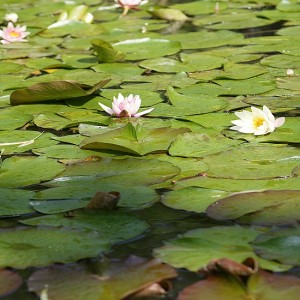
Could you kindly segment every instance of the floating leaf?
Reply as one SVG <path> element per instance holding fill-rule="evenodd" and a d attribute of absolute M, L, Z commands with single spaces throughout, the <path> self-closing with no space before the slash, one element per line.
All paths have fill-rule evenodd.
<path fill-rule="evenodd" d="M 136 237 L 144 232 L 148 227 L 146 222 L 138 219 L 130 214 L 119 211 L 99 211 L 88 209 L 90 210 L 75 211 L 68 216 L 56 214 L 32 218 L 20 221 L 21 223 L 32 226 L 36 226 L 43 225 L 57 227 L 66 227 L 74 229 L 78 229 L 93 230 L 100 234 L 98 238 L 101 242 L 106 244 L 119 242 L 128 239 Z M 73 247 L 79 250 L 78 247 Z"/>
<path fill-rule="evenodd" d="M 253 257 L 259 261 L 260 265 L 264 268 L 270 269 L 274 271 L 284 270 L 288 269 L 288 267 L 275 262 L 267 261 L 256 256 L 253 252 L 249 243 L 256 238 L 256 236 L 263 232 L 263 229 L 258 229 L 236 226 L 215 226 L 208 228 L 203 228 L 192 230 L 172 241 L 166 243 L 166 245 L 160 248 L 155 249 L 154 252 L 155 256 L 167 263 L 175 267 L 180 268 L 184 267 L 190 270 L 195 271 L 205 267 L 211 260 L 220 259 L 225 257 L 241 263 L 248 257 Z"/>
<path fill-rule="evenodd" d="M 162 199 L 162 203 L 167 206 L 175 209 L 179 209 L 201 213 L 205 212 L 208 206 L 216 201 L 218 201 L 222 198 L 226 197 L 227 192 L 218 190 L 206 189 L 194 187 L 188 187 L 163 194 Z"/>
<path fill-rule="evenodd" d="M 98 135 L 87 138 L 81 142 L 80 147 L 84 149 L 89 149 L 100 150 L 104 149 L 109 150 L 114 150 L 139 155 L 144 155 L 148 153 L 166 151 L 171 143 L 178 135 L 189 131 L 188 129 L 182 128 L 177 129 L 169 128 L 146 129 L 139 126 L 135 127 L 130 123 L 124 127 L 117 129 Z"/>
<path fill-rule="evenodd" d="M 120 52 L 122 51 L 119 51 L 109 43 L 103 40 L 99 39 L 95 39 L 91 41 L 91 43 L 94 49 L 97 53 L 99 61 L 100 62 L 104 63 L 108 63 L 122 60 L 124 56 L 124 53 Z"/>
<path fill-rule="evenodd" d="M 44 157 L 36 157 L 32 156 L 24 157 L 13 156 L 5 159 L 1 167 L 0 174 L 0 187 L 9 188 L 19 187 L 28 185 L 37 184 L 43 181 L 49 180 L 53 178 L 63 171 L 66 168 L 61 164 L 60 164 L 55 160 Z M 44 171 L 47 170 L 47 172 Z"/>
<path fill-rule="evenodd" d="M 98 83 L 93 86 L 94 87 L 89 86 L 84 89 L 84 85 L 77 82 L 64 80 L 65 81 L 58 81 L 38 83 L 33 85 L 27 89 L 23 89 L 17 90 L 12 93 L 10 97 L 11 104 L 14 105 L 26 103 L 31 103 L 44 101 L 55 100 L 60 100 L 87 96 L 93 93 L 97 90 L 104 86 L 109 80 L 105 80 Z"/>
<path fill-rule="evenodd" d="M 288 300 L 292 300 L 297 298 L 300 291 L 299 285 L 300 283 L 299 278 L 291 276 L 285 276 L 276 274 L 272 274 L 261 270 L 259 272 L 251 276 L 250 277 L 247 282 L 247 288 L 239 278 L 235 278 L 232 276 L 219 276 L 211 275 L 206 279 L 193 284 L 185 288 L 180 294 L 178 298 L 180 300 L 192 300 L 197 298 L 199 300 L 211 299 L 230 300 L 237 300 L 245 298 L 258 300 L 262 299 L 271 300 L 280 300 L 284 298 Z"/>
<path fill-rule="evenodd" d="M 299 244 L 300 236 L 300 232 L 298 228 L 283 228 L 281 229 L 274 230 L 264 234 L 259 235 L 255 240 L 251 243 L 256 253 L 260 256 L 266 259 L 271 260 L 275 260 L 285 264 L 294 265 L 300 265 Z"/>
<path fill-rule="evenodd" d="M 212 178 L 205 176 L 198 176 L 193 178 L 182 180 L 180 180 L 175 183 L 175 187 L 179 188 L 191 186 L 195 186 L 205 188 L 215 189 L 227 191 L 231 192 L 235 192 L 255 190 L 255 191 L 260 190 L 268 189 L 277 190 L 298 190 L 300 182 L 300 177 L 280 178 L 266 180 L 260 179 L 261 180 L 245 179 L 232 179 Z"/>
<path fill-rule="evenodd" d="M 292 170 L 300 164 L 299 150 L 296 148 L 261 144 L 257 145 L 242 144 L 231 149 L 204 158 L 204 162 L 208 164 L 210 168 L 207 173 L 208 176 L 219 178 L 246 179 L 267 179 L 279 177 L 287 177 L 292 175 Z M 228 172 L 228 168 L 233 168 L 235 172 Z"/>
<path fill-rule="evenodd" d="M 0 215 L 1 217 L 5 216 L 10 216 L 14 217 L 20 215 L 29 213 L 33 212 L 33 211 L 29 204 L 29 200 L 33 198 L 34 194 L 34 192 L 26 190 L 9 189 L 1 188 L 0 191 L 0 199 L 1 203 L 0 210 Z"/>
<path fill-rule="evenodd" d="M 269 190 L 270 191 L 256 192 L 247 192 L 235 194 L 217 201 L 209 206 L 207 209 L 207 214 L 214 219 L 223 220 L 228 220 L 237 219 L 238 222 L 243 223 L 249 223 L 255 225 L 267 225 L 265 226 L 294 224 L 300 217 L 299 209 L 300 205 L 300 191 L 292 190 L 273 191 Z"/>
<path fill-rule="evenodd" d="M 190 54 L 184 54 L 184 53 L 180 55 L 181 61 L 168 58 L 155 58 L 146 60 L 139 63 L 141 67 L 145 68 L 159 72 L 173 73 L 182 72 L 192 72 L 208 70 L 217 68 L 221 67 L 225 60 L 224 58 L 207 54 L 197 53 L 198 52 Z"/>
<path fill-rule="evenodd" d="M 137 60 L 148 59 L 165 56 L 166 55 L 171 55 L 176 53 L 180 51 L 181 49 L 180 43 L 176 41 L 172 42 L 168 40 L 162 39 L 158 39 L 145 38 L 139 39 L 126 40 L 113 44 L 114 48 L 124 53 L 125 53 L 125 60 Z"/>
<path fill-rule="evenodd" d="M 171 145 L 169 149 L 169 153 L 171 156 L 194 157 L 201 157 L 209 155 L 223 151 L 228 149 L 239 144 L 232 140 L 224 138 L 223 136 L 215 133 L 208 134 L 202 133 L 185 133 L 185 134 L 178 136 L 175 140 Z"/>
<path fill-rule="evenodd" d="M 34 209 L 46 214 L 51 214 L 56 212 L 61 212 L 83 207 L 87 205 L 87 202 L 96 193 L 100 191 L 104 192 L 117 191 L 122 195 L 118 205 L 122 207 L 127 207 L 137 209 L 143 208 L 151 205 L 158 200 L 158 196 L 154 190 L 145 186 L 123 185 L 122 182 L 111 183 L 102 183 L 100 178 L 94 177 L 84 180 L 84 185 L 82 185 L 82 180 L 78 179 L 71 182 L 65 182 L 67 183 L 60 182 L 58 187 L 50 188 L 36 193 L 34 199 L 39 200 L 43 200 L 47 199 L 51 200 L 56 199 L 62 199 L 56 202 L 52 201 L 42 201 L 30 202 Z M 80 201 L 85 199 L 86 201 Z M 69 200 L 62 200 L 67 199 Z"/>
<path fill-rule="evenodd" d="M 79 259 L 96 256 L 103 251 L 108 250 L 109 245 L 107 240 L 103 239 L 99 233 L 95 231 L 85 231 L 57 228 L 16 228 L 12 229 L 0 229 L 0 247 L 1 251 L 0 264 L 1 267 L 10 267 L 22 269 L 32 266 L 44 266 L 58 262 L 64 263 L 73 262 Z"/>
<path fill-rule="evenodd" d="M 122 299 L 156 282 L 171 278 L 176 277 L 177 273 L 174 269 L 155 260 L 147 261 L 134 257 L 130 257 L 127 261 L 123 262 L 118 261 L 118 267 L 110 265 L 107 269 L 107 264 L 102 263 L 107 270 L 102 275 L 92 274 L 82 269 L 63 266 L 57 266 L 36 271 L 30 277 L 28 282 L 29 290 L 40 295 L 46 284 L 48 286 L 47 293 L 51 299 L 55 299 L 66 300 L 74 297 L 79 300 L 105 299 L 110 300 Z M 63 290 L 60 285 L 64 286 Z"/>
<path fill-rule="evenodd" d="M 184 108 L 191 108 L 198 114 L 202 114 L 215 111 L 221 110 L 221 109 L 226 107 L 227 106 L 227 102 L 221 99 L 207 95 L 200 95 L 194 96 L 184 95 L 179 93 L 171 86 L 170 85 L 167 89 L 167 95 L 170 101 L 175 107 Z"/>

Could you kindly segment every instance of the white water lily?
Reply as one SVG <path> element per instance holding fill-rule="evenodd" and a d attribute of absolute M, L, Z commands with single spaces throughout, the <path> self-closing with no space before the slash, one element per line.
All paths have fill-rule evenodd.
<path fill-rule="evenodd" d="M 117 116 L 118 117 L 134 117 L 136 118 L 148 113 L 152 111 L 155 108 L 151 108 L 142 112 L 138 113 L 137 113 L 139 109 L 141 104 L 141 100 L 139 95 L 135 95 L 135 96 L 131 94 L 129 96 L 125 97 L 120 93 L 119 93 L 117 98 L 113 96 L 112 108 L 110 108 L 103 104 L 99 102 L 98 104 L 102 107 L 102 109 L 108 113 L 108 114 Z"/>
<path fill-rule="evenodd" d="M 236 112 L 235 115 L 241 119 L 239 120 L 235 120 L 231 122 L 236 126 L 230 127 L 230 129 L 238 131 L 242 133 L 252 133 L 255 135 L 264 135 L 268 133 L 272 132 L 278 127 L 282 126 L 285 122 L 285 118 L 281 117 L 276 119 L 267 106 L 263 106 L 262 110 L 255 107 L 251 107 L 251 112 L 244 110 L 241 112 Z"/>
<path fill-rule="evenodd" d="M 9 13 L 5 15 L 5 21 L 9 22 L 16 23 L 18 19 L 18 14 L 14 13 Z"/>

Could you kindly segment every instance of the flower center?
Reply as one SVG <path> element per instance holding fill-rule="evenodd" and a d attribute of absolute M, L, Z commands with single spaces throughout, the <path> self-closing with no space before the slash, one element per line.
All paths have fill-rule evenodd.
<path fill-rule="evenodd" d="M 258 118 L 253 119 L 253 123 L 255 128 L 257 128 L 264 124 L 265 119 L 261 117 L 256 117 Z"/>
<path fill-rule="evenodd" d="M 15 37 L 16 38 L 21 36 L 21 34 L 15 31 L 12 31 L 8 34 L 12 37 Z"/>

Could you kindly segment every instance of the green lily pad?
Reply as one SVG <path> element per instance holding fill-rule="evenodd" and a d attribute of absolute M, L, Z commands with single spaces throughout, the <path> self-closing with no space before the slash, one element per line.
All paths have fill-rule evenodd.
<path fill-rule="evenodd" d="M 294 265 L 300 265 L 299 244 L 300 236 L 300 232 L 298 228 L 284 228 L 275 230 L 260 235 L 251 243 L 256 253 L 260 256 L 266 259 L 271 260 L 275 260 L 285 264 Z"/>
<path fill-rule="evenodd" d="M 201 213 L 205 212 L 208 206 L 216 201 L 218 201 L 222 198 L 227 197 L 225 196 L 229 194 L 225 191 L 206 189 L 194 187 L 188 187 L 163 194 L 162 199 L 162 203 L 167 206 L 172 208 Z"/>
<path fill-rule="evenodd" d="M 299 278 L 291 276 L 284 276 L 259 270 L 256 274 L 250 276 L 247 282 L 247 286 L 240 280 L 232 276 L 221 275 L 221 276 L 210 275 L 205 280 L 199 281 L 185 288 L 179 295 L 178 300 L 192 300 L 194 299 L 203 300 L 210 298 L 212 299 L 233 300 L 252 298 L 252 299 L 279 300 L 283 297 L 289 300 L 296 299 L 300 291 L 299 286 Z"/>
<path fill-rule="evenodd" d="M 245 145 L 235 146 L 237 147 L 204 158 L 204 162 L 208 164 L 210 168 L 207 172 L 208 176 L 216 178 L 247 179 L 268 179 L 280 177 L 288 177 L 292 175 L 292 170 L 300 164 L 299 150 L 297 148 L 289 147 L 284 147 L 260 144 L 261 145 Z M 228 172 L 229 168 L 233 168 L 235 172 Z"/>
<path fill-rule="evenodd" d="M 23 113 L 17 114 L 13 113 L 10 111 L 3 110 L 1 111 L 0 112 L 1 123 L 0 126 L 0 130 L 13 130 L 22 127 L 26 124 L 30 122 L 32 120 L 32 116 L 28 114 L 21 114 Z"/>
<path fill-rule="evenodd" d="M 40 133 L 36 131 L 26 130 L 11 130 L 7 131 L 0 131 L 0 148 L 4 150 L 3 154 L 13 154 L 27 152 L 27 151 L 41 147 L 48 147 L 57 144 L 58 142 L 52 139 L 53 134 L 49 133 Z"/>
<path fill-rule="evenodd" d="M 262 179 L 258 180 L 248 179 L 233 179 L 213 178 L 205 176 L 199 176 L 197 177 L 184 179 L 176 182 L 175 184 L 175 188 L 181 188 L 185 187 L 194 186 L 205 188 L 221 190 L 232 192 L 250 191 L 253 190 L 255 191 L 260 190 L 266 190 L 270 189 L 275 190 L 298 190 L 300 182 L 300 177 L 281 178 L 271 179 Z"/>
<path fill-rule="evenodd" d="M 75 145 L 67 145 L 61 144 L 59 145 L 55 145 L 43 148 L 33 149 L 33 153 L 41 156 L 42 155 L 50 158 L 63 159 L 83 159 L 92 156 L 101 156 L 105 155 L 96 151 L 84 150 Z"/>
<path fill-rule="evenodd" d="M 260 63 L 267 66 L 279 68 L 287 68 L 285 69 L 292 68 L 300 68 L 300 57 L 289 55 L 281 54 L 277 54 L 279 55 L 275 55 L 269 56 L 261 60 Z"/>
<path fill-rule="evenodd" d="M 223 199 L 219 200 L 215 203 L 211 204 L 207 209 L 207 214 L 214 219 L 223 220 L 230 220 L 235 219 L 241 223 L 248 223 L 256 225 L 265 225 L 265 226 L 293 224 L 299 219 L 300 215 L 299 211 L 300 203 L 299 199 L 300 191 L 293 190 L 287 191 L 289 190 L 276 191 L 268 190 L 270 191 L 256 192 L 246 192 L 232 195 Z"/>
<path fill-rule="evenodd" d="M 101 252 L 108 250 L 109 244 L 108 239 L 103 239 L 99 233 L 95 231 L 85 230 L 75 230 L 60 228 L 16 228 L 12 229 L 0 229 L 0 246 L 1 252 L 0 267 L 10 267 L 22 269 L 32 266 L 40 267 L 59 262 L 64 263 L 73 262 L 79 259 L 98 256 Z"/>
<path fill-rule="evenodd" d="M 227 102 L 221 99 L 207 95 L 197 95 L 197 97 L 193 96 L 185 95 L 179 93 L 171 86 L 170 85 L 167 89 L 167 95 L 170 101 L 175 107 L 184 108 L 191 108 L 197 112 L 197 114 L 201 114 L 220 110 L 226 107 L 227 106 Z"/>
<path fill-rule="evenodd" d="M 171 156 L 194 157 L 201 157 L 209 155 L 223 151 L 228 149 L 234 146 L 236 146 L 241 143 L 236 143 L 236 141 L 225 138 L 223 136 L 216 133 L 209 134 L 201 133 L 185 133 L 185 134 L 178 136 L 171 145 L 169 149 L 169 153 Z"/>
<path fill-rule="evenodd" d="M 137 155 L 144 155 L 148 153 L 168 151 L 167 150 L 169 146 L 178 135 L 190 130 L 183 128 L 176 129 L 170 128 L 145 129 L 138 125 L 135 127 L 130 123 L 124 127 L 117 129 L 98 135 L 87 138 L 80 143 L 80 147 L 84 149 L 90 149 L 99 150 L 103 149 L 120 151 Z"/>
<path fill-rule="evenodd" d="M 140 209 L 151 205 L 158 200 L 158 196 L 154 190 L 148 187 L 142 186 L 127 186 L 122 184 L 122 182 L 118 183 L 101 183 L 101 178 L 91 178 L 84 180 L 84 185 L 80 185 L 81 180 L 63 183 L 60 183 L 60 186 L 46 189 L 47 190 L 40 191 L 35 194 L 34 199 L 38 200 L 55 199 L 59 199 L 55 203 L 52 201 L 38 201 L 33 203 L 33 200 L 31 203 L 35 209 L 43 213 L 50 214 L 55 213 L 52 211 L 62 212 L 66 210 L 72 210 L 74 205 L 79 208 L 86 206 L 88 201 L 98 192 L 105 192 L 116 191 L 120 193 L 120 199 L 118 203 L 118 207 L 126 207 L 136 209 Z M 68 200 L 62 200 L 64 199 L 70 199 Z"/>
<path fill-rule="evenodd" d="M 60 164 L 55 160 L 44 157 L 37 157 L 31 156 L 25 157 L 19 156 L 12 156 L 14 157 L 7 158 L 3 161 L 0 172 L 0 187 L 7 188 L 12 188 L 30 185 L 39 183 L 43 181 L 49 180 L 53 178 L 62 172 L 66 168 L 61 164 Z"/>
<path fill-rule="evenodd" d="M 74 229 L 78 229 L 93 230 L 100 234 L 99 240 L 106 244 L 119 242 L 128 239 L 133 238 L 143 233 L 148 227 L 147 223 L 127 213 L 119 211 L 100 211 L 90 210 L 88 211 L 74 211 L 71 217 L 57 214 L 38 217 L 20 221 L 21 223 L 32 226 L 36 226 L 43 225 L 57 227 L 66 227 Z"/>
<path fill-rule="evenodd" d="M 50 298 L 65 300 L 72 298 L 80 300 L 105 299 L 110 300 L 121 299 L 137 292 L 147 286 L 150 286 L 163 280 L 175 277 L 177 274 L 175 270 L 169 266 L 163 264 L 156 260 L 146 261 L 137 257 L 131 257 L 124 262 L 118 261 L 116 267 L 113 263 L 103 262 L 101 264 L 101 276 L 98 274 L 89 273 L 85 270 L 78 268 L 63 266 L 57 266 L 39 270 L 32 274 L 28 282 L 29 290 L 39 296 L 44 288 L 45 284 L 49 285 L 47 292 Z M 63 289 L 60 288 L 63 284 Z M 103 275 L 103 268 L 105 270 Z"/>
<path fill-rule="evenodd" d="M 61 58 L 64 63 L 74 68 L 88 68 L 97 65 L 99 61 L 98 58 L 92 55 L 87 55 L 75 54 L 69 55 L 63 54 Z"/>
<path fill-rule="evenodd" d="M 257 17 L 254 12 L 250 11 L 245 12 L 245 10 L 241 11 L 242 10 L 232 13 L 212 14 L 210 16 L 195 20 L 193 23 L 197 26 L 203 26 L 203 24 L 206 28 L 213 29 L 242 29 L 251 27 L 255 27 L 266 26 L 271 24 L 275 21 L 271 20 Z"/>
<path fill-rule="evenodd" d="M 167 37 L 170 41 L 180 41 L 182 49 L 203 49 L 223 46 L 226 45 L 231 45 L 238 44 L 243 41 L 244 37 L 242 34 L 226 30 L 211 31 L 205 30 L 200 30 L 196 32 L 188 32 L 171 35 Z M 195 3 L 202 3 L 200 2 L 192 2 Z"/>
<path fill-rule="evenodd" d="M 175 8 L 183 11 L 190 15 L 202 15 L 215 13 L 216 5 L 217 1 L 194 1 L 196 2 L 181 3 L 170 6 L 173 8 Z M 219 4 L 219 10 L 223 10 L 227 8 L 227 3 L 222 2 L 217 4 Z"/>
<path fill-rule="evenodd" d="M 59 199 L 61 200 L 37 201 L 30 201 L 30 205 L 34 211 L 36 211 L 43 214 L 55 214 L 67 212 L 72 211 L 78 209 L 84 208 L 88 205 L 89 201 L 84 201 L 76 199 Z"/>
<path fill-rule="evenodd" d="M 19 215 L 26 214 L 33 212 L 32 208 L 31 208 L 29 203 L 30 199 L 32 199 L 34 195 L 34 192 L 26 190 L 10 189 L 1 188 L 0 191 L 0 202 L 1 200 L 0 215 L 1 217 L 5 217 L 10 216 L 14 217 Z"/>
<path fill-rule="evenodd" d="M 94 179 L 90 177 L 95 177 L 99 183 L 106 184 L 110 184 L 115 183 L 121 186 L 127 186 L 149 185 L 163 182 L 171 178 L 180 173 L 180 168 L 175 166 L 172 163 L 153 159 L 126 158 L 124 159 L 98 158 L 93 160 L 80 162 L 71 165 L 67 167 L 66 171 L 54 180 L 46 184 L 49 186 L 59 186 L 66 183 L 67 181 L 72 182 L 76 182 L 79 180 L 85 180 Z"/>
<path fill-rule="evenodd" d="M 232 123 L 230 122 L 236 118 L 232 114 L 215 112 L 213 114 L 207 113 L 209 114 L 203 114 L 199 115 L 189 116 L 184 119 L 186 119 L 193 122 L 198 124 L 206 128 L 224 129 L 222 128 L 227 127 L 229 126 L 227 125 Z"/>
<path fill-rule="evenodd" d="M 19 104 L 45 101 L 54 100 L 60 100 L 87 96 L 93 93 L 105 85 L 109 81 L 105 80 L 98 83 L 92 87 L 88 86 L 87 90 L 82 89 L 84 86 L 77 82 L 69 81 L 57 81 L 41 83 L 34 84 L 34 85 L 26 89 L 17 90 L 12 93 L 10 97 L 11 104 L 15 105 Z"/>
<path fill-rule="evenodd" d="M 266 105 L 271 111 L 276 109 L 289 108 L 296 108 L 300 106 L 300 97 L 296 95 L 281 97 L 283 96 L 265 96 L 261 95 L 263 96 L 249 96 L 244 99 L 243 98 L 243 102 L 253 105 L 261 106 Z"/>
<path fill-rule="evenodd" d="M 196 53 L 188 54 L 183 53 L 179 56 L 181 57 L 181 61 L 169 58 L 163 58 L 165 57 L 149 59 L 141 62 L 139 64 L 141 67 L 159 72 L 169 73 L 186 72 L 192 72 L 208 70 L 217 68 L 221 67 L 225 60 L 224 58 L 216 56 L 205 54 L 194 52 Z"/>
<path fill-rule="evenodd" d="M 91 41 L 92 45 L 97 54 L 100 63 L 108 63 L 117 61 L 121 61 L 124 57 L 124 53 L 121 52 L 114 48 L 109 42 L 99 39 L 95 39 Z"/>
<path fill-rule="evenodd" d="M 261 266 L 274 271 L 285 270 L 290 267 L 266 260 L 260 258 L 255 255 L 249 243 L 256 238 L 259 234 L 264 232 L 264 230 L 237 226 L 216 226 L 208 228 L 204 228 L 192 230 L 172 241 L 167 242 L 165 246 L 158 248 L 154 250 L 154 255 L 166 263 L 178 268 L 182 268 L 183 267 L 193 271 L 196 271 L 207 266 L 207 264 L 213 260 L 220 259 L 224 257 L 238 262 L 242 262 L 249 257 L 253 257 L 258 260 Z"/>
<path fill-rule="evenodd" d="M 158 39 L 145 38 L 139 39 L 126 40 L 113 44 L 113 47 L 119 51 L 125 53 L 125 60 L 138 60 L 149 59 L 175 54 L 181 50 L 181 46 L 179 42 L 175 41 L 171 41 L 163 39 Z"/>

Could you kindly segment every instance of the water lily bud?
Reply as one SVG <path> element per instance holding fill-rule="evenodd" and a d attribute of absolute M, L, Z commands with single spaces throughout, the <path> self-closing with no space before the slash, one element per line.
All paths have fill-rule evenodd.
<path fill-rule="evenodd" d="M 9 13 L 5 15 L 5 21 L 10 22 L 16 23 L 18 19 L 18 14 L 14 13 Z"/>
<path fill-rule="evenodd" d="M 287 69 L 286 71 L 286 75 L 291 77 L 295 75 L 295 73 L 293 69 Z"/>
<path fill-rule="evenodd" d="M 89 12 L 87 13 L 83 16 L 82 21 L 84 21 L 86 23 L 92 23 L 94 18 L 94 16 L 90 13 Z"/>

